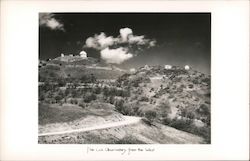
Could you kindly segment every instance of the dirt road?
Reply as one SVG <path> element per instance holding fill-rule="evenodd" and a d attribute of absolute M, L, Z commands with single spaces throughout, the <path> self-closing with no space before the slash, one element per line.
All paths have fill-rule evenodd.
<path fill-rule="evenodd" d="M 39 136 L 43 136 L 56 135 L 69 133 L 80 132 L 92 131 L 93 130 L 104 129 L 109 128 L 122 126 L 134 124 L 139 123 L 141 119 L 140 117 L 126 116 L 124 116 L 125 120 L 116 122 L 109 123 L 101 125 L 100 125 L 89 127 L 84 128 L 80 129 L 71 130 L 65 131 L 55 132 L 43 133 L 37 135 Z"/>

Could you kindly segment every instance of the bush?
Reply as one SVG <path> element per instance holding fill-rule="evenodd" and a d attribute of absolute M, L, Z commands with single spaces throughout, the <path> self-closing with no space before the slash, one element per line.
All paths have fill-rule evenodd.
<path fill-rule="evenodd" d="M 70 103 L 73 104 L 78 104 L 78 101 L 75 99 L 70 99 Z"/>
<path fill-rule="evenodd" d="M 101 88 L 100 87 L 96 87 L 94 90 L 95 95 L 96 94 L 100 94 L 101 92 Z"/>
<path fill-rule="evenodd" d="M 124 109 L 123 111 L 124 105 L 123 107 L 124 103 L 124 100 L 122 99 L 116 99 L 114 103 L 115 107 L 119 112 L 123 113 Z"/>
<path fill-rule="evenodd" d="M 57 81 L 59 87 L 64 87 L 66 84 L 66 80 L 63 78 L 59 78 Z"/>
<path fill-rule="evenodd" d="M 190 127 L 192 123 L 192 121 L 188 119 L 175 119 L 177 118 L 173 119 L 171 123 L 168 125 L 170 126 L 180 130 L 187 131 L 188 131 L 188 130 Z"/>
<path fill-rule="evenodd" d="M 195 111 L 198 111 L 196 112 L 203 116 L 209 116 L 210 114 L 210 109 L 207 105 L 203 104 L 201 104 L 199 108 Z"/>
<path fill-rule="evenodd" d="M 164 123 L 162 124 L 169 125 L 172 121 L 172 119 L 166 116 L 167 117 L 164 117 L 162 121 Z"/>
<path fill-rule="evenodd" d="M 172 112 L 170 104 L 168 100 L 162 100 L 159 104 L 159 106 L 157 106 L 161 109 L 161 113 L 164 114 L 164 115 Z"/>
<path fill-rule="evenodd" d="M 96 95 L 92 93 L 86 93 L 84 97 L 84 101 L 85 103 L 89 103 L 94 100 L 96 100 Z"/>
<path fill-rule="evenodd" d="M 149 98 L 145 96 L 143 96 L 139 98 L 139 102 L 140 101 L 148 102 L 149 100 Z"/>
<path fill-rule="evenodd" d="M 190 109 L 186 108 L 182 108 L 181 111 L 181 115 L 180 113 L 181 116 L 186 118 L 193 119 L 195 118 L 195 116 L 194 112 Z"/>
<path fill-rule="evenodd" d="M 81 101 L 78 105 L 83 108 L 86 108 L 86 103 L 85 105 L 84 101 Z"/>
<path fill-rule="evenodd" d="M 92 74 L 88 75 L 83 75 L 80 79 L 81 82 L 84 83 L 92 83 L 96 82 L 96 77 Z"/>
<path fill-rule="evenodd" d="M 148 120 L 152 122 L 156 117 L 157 115 L 158 114 L 154 111 L 150 110 L 145 112 L 145 116 Z"/>
<path fill-rule="evenodd" d="M 109 96 L 115 96 L 128 97 L 130 96 L 130 92 L 129 89 L 124 89 L 126 90 L 120 89 L 115 88 L 117 87 L 113 87 L 109 88 L 105 86 L 103 90 L 103 92 L 104 96 L 108 97 Z"/>

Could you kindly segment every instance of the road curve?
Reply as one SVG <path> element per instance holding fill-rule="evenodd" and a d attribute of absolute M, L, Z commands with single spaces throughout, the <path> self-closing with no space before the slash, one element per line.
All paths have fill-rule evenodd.
<path fill-rule="evenodd" d="M 134 124 L 139 123 L 141 119 L 140 117 L 126 116 L 124 116 L 125 120 L 116 122 L 108 123 L 100 125 L 78 129 L 71 130 L 65 131 L 54 132 L 44 133 L 38 134 L 38 136 L 44 136 L 55 135 L 71 133 L 78 132 L 85 132 L 95 130 L 104 129 L 109 128 L 122 126 Z"/>

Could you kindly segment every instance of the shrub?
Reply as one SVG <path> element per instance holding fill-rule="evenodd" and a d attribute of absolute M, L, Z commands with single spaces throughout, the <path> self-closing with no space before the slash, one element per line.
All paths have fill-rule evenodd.
<path fill-rule="evenodd" d="M 173 119 L 169 125 L 172 127 L 173 127 L 180 130 L 187 131 L 188 131 L 188 130 L 190 127 L 192 123 L 192 121 L 188 119 L 175 119 L 177 118 Z"/>
<path fill-rule="evenodd" d="M 127 115 L 135 115 L 133 107 L 129 104 L 125 104 L 125 102 L 122 106 L 121 111 L 122 114 Z"/>
<path fill-rule="evenodd" d="M 124 105 L 123 107 L 124 101 L 123 99 L 116 99 L 114 103 L 115 107 L 118 111 L 122 113 L 123 111 Z"/>
<path fill-rule="evenodd" d="M 111 96 L 107 98 L 107 102 L 111 104 L 114 104 L 115 102 L 114 96 Z"/>
<path fill-rule="evenodd" d="M 73 104 L 78 104 L 78 101 L 77 100 L 72 98 L 71 100 L 70 98 L 70 103 Z"/>
<path fill-rule="evenodd" d="M 195 111 L 198 111 L 196 112 L 202 115 L 203 116 L 209 116 L 210 114 L 210 110 L 208 106 L 204 104 L 201 104 L 199 108 Z"/>
<path fill-rule="evenodd" d="M 145 116 L 148 120 L 152 122 L 156 117 L 157 113 L 155 111 L 149 110 L 145 112 Z"/>
<path fill-rule="evenodd" d="M 100 87 L 96 87 L 94 90 L 95 95 L 96 94 L 100 94 L 101 92 L 101 88 Z"/>
<path fill-rule="evenodd" d="M 149 98 L 145 96 L 141 96 L 143 97 L 140 97 L 139 101 L 141 101 L 148 102 L 149 100 Z"/>
<path fill-rule="evenodd" d="M 192 82 L 195 84 L 199 84 L 199 82 L 196 77 Z"/>
<path fill-rule="evenodd" d="M 86 103 L 85 105 L 84 101 L 81 101 L 78 105 L 83 108 L 86 108 Z"/>
<path fill-rule="evenodd" d="M 171 108 L 170 104 L 168 100 L 163 100 L 159 103 L 158 107 L 161 109 L 161 113 L 164 114 L 164 115 L 172 112 L 171 109 Z"/>
<path fill-rule="evenodd" d="M 66 84 L 66 82 L 64 78 L 59 78 L 57 81 L 59 87 L 64 87 Z"/>
<path fill-rule="evenodd" d="M 184 117 L 191 119 L 194 119 L 195 117 L 195 116 L 194 112 L 190 109 L 186 108 L 182 108 L 181 111 L 181 116 Z"/>
<path fill-rule="evenodd" d="M 57 103 L 63 98 L 59 95 L 57 95 L 54 97 Z"/>
<path fill-rule="evenodd" d="M 172 119 L 167 116 L 163 118 L 163 121 L 162 119 L 163 124 L 168 125 L 172 122 Z"/>
<path fill-rule="evenodd" d="M 93 100 L 96 100 L 96 95 L 92 93 L 86 93 L 84 97 L 84 101 L 85 103 L 89 103 Z"/>

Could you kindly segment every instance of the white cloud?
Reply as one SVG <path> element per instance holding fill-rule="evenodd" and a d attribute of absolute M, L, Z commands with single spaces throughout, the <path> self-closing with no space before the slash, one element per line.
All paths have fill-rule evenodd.
<path fill-rule="evenodd" d="M 156 41 L 154 40 L 149 42 L 149 46 L 152 47 L 156 46 Z"/>
<path fill-rule="evenodd" d="M 122 42 L 127 42 L 128 41 L 128 37 L 129 35 L 133 35 L 132 29 L 128 28 L 121 28 L 120 31 L 120 35 L 122 39 Z"/>
<path fill-rule="evenodd" d="M 65 31 L 64 26 L 64 25 L 57 20 L 55 19 L 54 14 L 50 13 L 40 13 L 39 16 L 39 25 L 41 26 L 45 26 L 53 30 L 60 30 Z"/>
<path fill-rule="evenodd" d="M 96 38 L 90 37 L 88 38 L 87 38 L 85 43 L 86 45 L 86 47 L 91 48 L 96 48 L 97 50 L 98 46 L 98 45 L 95 39 Z"/>
<path fill-rule="evenodd" d="M 129 43 L 133 44 L 134 43 L 138 43 L 136 44 L 142 45 L 146 44 L 147 41 L 145 41 L 144 36 L 138 36 L 130 35 L 128 41 Z"/>
<path fill-rule="evenodd" d="M 87 38 L 85 43 L 86 47 L 93 48 L 100 50 L 101 50 L 109 46 L 111 46 L 115 43 L 115 39 L 111 36 L 107 37 L 105 33 L 101 32 L 98 36 L 97 34 L 95 35 L 93 36 L 95 37 L 91 37 Z"/>
<path fill-rule="evenodd" d="M 116 49 L 112 49 L 106 48 L 102 50 L 101 50 L 100 54 L 101 52 L 101 58 L 105 60 L 108 63 L 120 64 L 129 59 L 133 57 L 133 55 L 132 54 L 127 52 L 127 50 L 122 47 L 120 47 Z"/>
<path fill-rule="evenodd" d="M 144 35 L 139 36 L 135 35 L 133 35 L 133 33 L 132 29 L 128 28 L 124 28 L 120 29 L 120 34 L 119 36 L 115 38 L 112 36 L 107 37 L 105 33 L 103 32 L 102 31 L 99 35 L 97 34 L 96 34 L 92 37 L 87 38 L 84 46 L 90 48 L 94 48 L 98 50 L 101 50 L 114 45 L 125 44 L 129 45 L 132 44 L 140 46 L 145 46 L 149 48 L 155 46 L 156 42 L 155 40 L 146 39 Z M 137 47 L 140 48 L 142 47 Z"/>
<path fill-rule="evenodd" d="M 102 59 L 106 60 L 107 63 L 114 63 L 119 64 L 135 56 L 135 55 L 128 51 L 131 50 L 135 53 L 140 50 L 141 50 L 155 46 L 156 42 L 155 40 L 147 39 L 146 39 L 144 35 L 136 36 L 138 35 L 133 35 L 133 33 L 132 29 L 128 28 L 121 28 L 120 31 L 120 35 L 116 37 L 110 36 L 107 37 L 105 33 L 101 32 L 100 34 L 96 34 L 92 37 L 90 37 L 86 39 L 84 47 L 91 48 L 93 48 L 100 51 L 101 57 Z M 114 48 L 115 49 L 110 49 L 110 47 Z"/>
<path fill-rule="evenodd" d="M 106 37 L 105 33 L 102 32 L 97 38 L 98 42 L 99 43 L 101 48 L 105 48 L 109 46 L 112 46 L 114 43 L 114 38 L 112 36 L 108 37 Z"/>

